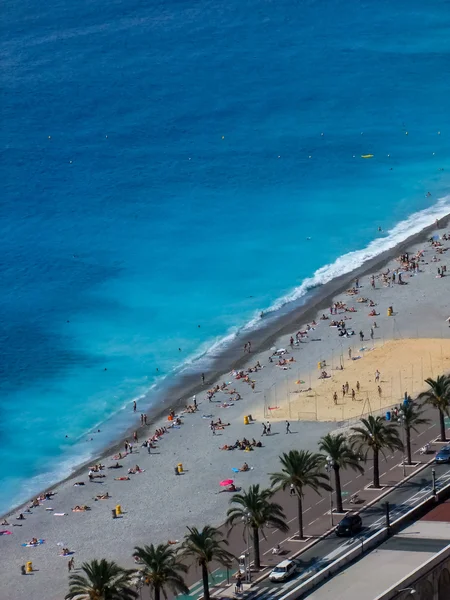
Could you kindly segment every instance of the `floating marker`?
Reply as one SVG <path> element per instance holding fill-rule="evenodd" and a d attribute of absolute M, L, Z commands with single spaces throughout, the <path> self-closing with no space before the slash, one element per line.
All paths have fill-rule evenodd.
<path fill-rule="evenodd" d="M 365 155 L 361 155 L 361 158 L 368 159 L 374 157 L 374 155 L 372 154 L 367 154 Z"/>

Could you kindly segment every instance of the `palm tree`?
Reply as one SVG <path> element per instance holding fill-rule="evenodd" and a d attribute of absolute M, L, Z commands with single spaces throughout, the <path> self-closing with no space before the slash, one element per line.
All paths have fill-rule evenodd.
<path fill-rule="evenodd" d="M 278 529 L 283 532 L 287 532 L 290 529 L 286 523 L 286 517 L 281 506 L 271 500 L 274 492 L 269 489 L 260 489 L 259 484 L 250 486 L 247 492 L 234 494 L 229 503 L 236 505 L 227 511 L 227 517 L 226 524 L 232 529 L 237 523 L 244 522 L 244 534 L 248 529 L 251 531 L 254 554 L 254 563 L 257 570 L 261 569 L 259 535 L 260 531 L 265 539 L 264 528 L 271 527 Z"/>
<path fill-rule="evenodd" d="M 201 531 L 194 527 L 188 527 L 188 533 L 184 536 L 184 541 L 181 547 L 181 557 L 194 558 L 198 565 L 201 567 L 204 593 L 204 600 L 210 600 L 208 576 L 209 573 L 208 564 L 214 561 L 230 569 L 235 556 L 223 546 L 228 546 L 228 541 L 224 539 L 221 531 L 211 526 L 205 526 Z"/>
<path fill-rule="evenodd" d="M 319 494 L 321 489 L 330 491 L 332 489 L 327 482 L 329 478 L 326 474 L 321 471 L 324 465 L 323 457 L 320 454 L 302 450 L 291 450 L 280 457 L 282 468 L 281 472 L 271 474 L 271 485 L 283 489 L 293 486 L 296 492 L 298 507 L 298 526 L 300 540 L 304 538 L 303 525 L 303 501 L 305 488 L 309 487 Z"/>
<path fill-rule="evenodd" d="M 411 465 L 412 463 L 411 440 L 411 431 L 418 432 L 418 426 L 430 423 L 430 419 L 422 417 L 424 410 L 412 401 L 404 403 L 400 412 L 399 420 L 403 425 L 405 432 L 405 441 L 407 457 L 407 461 L 406 464 Z"/>
<path fill-rule="evenodd" d="M 445 424 L 445 415 L 449 416 L 450 408 L 450 377 L 442 375 L 435 380 L 429 378 L 424 381 L 430 386 L 428 390 L 419 394 L 418 399 L 424 400 L 424 403 L 429 405 L 438 410 L 439 414 L 440 432 L 440 440 L 445 443 L 446 439 Z"/>
<path fill-rule="evenodd" d="M 179 593 L 188 594 L 189 590 L 185 583 L 181 573 L 186 573 L 188 568 L 178 560 L 174 549 L 168 544 L 160 544 L 156 546 L 153 545 L 141 547 L 135 547 L 134 555 L 140 559 L 144 566 L 142 572 L 146 584 L 151 587 L 154 595 L 154 600 L 160 600 L 161 591 L 166 599 L 167 598 L 166 587 L 170 589 L 173 593 Z"/>
<path fill-rule="evenodd" d="M 367 458 L 368 451 L 372 450 L 373 458 L 373 488 L 380 488 L 379 471 L 379 453 L 381 452 L 386 459 L 383 449 L 387 448 L 392 451 L 403 449 L 403 444 L 400 438 L 396 425 L 386 422 L 385 417 L 369 415 L 367 419 L 363 417 L 360 421 L 363 426 L 351 427 L 352 433 L 349 440 L 353 448 L 355 448 Z"/>
<path fill-rule="evenodd" d="M 341 432 L 335 435 L 329 434 L 322 437 L 319 443 L 319 447 L 322 452 L 326 453 L 330 465 L 334 472 L 336 499 L 336 506 L 337 512 L 343 512 L 342 495 L 341 489 L 340 470 L 350 468 L 361 473 L 365 472 L 359 461 L 359 457 L 350 446 L 346 437 Z"/>
<path fill-rule="evenodd" d="M 83 563 L 81 569 L 85 575 L 77 574 L 70 575 L 69 580 L 69 593 L 65 596 L 65 600 L 134 600 L 138 595 L 135 589 L 131 588 L 131 580 L 136 571 L 132 570 L 126 570 L 119 567 L 115 562 L 102 559 Z"/>

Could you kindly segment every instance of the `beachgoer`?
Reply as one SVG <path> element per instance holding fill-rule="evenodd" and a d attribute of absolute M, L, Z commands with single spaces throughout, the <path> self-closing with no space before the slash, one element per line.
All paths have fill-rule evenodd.
<path fill-rule="evenodd" d="M 350 347 L 348 350 L 348 354 L 350 361 L 352 357 L 352 350 Z"/>
<path fill-rule="evenodd" d="M 267 435 L 267 431 L 265 423 L 262 423 L 263 431 L 262 430 L 262 435 Z"/>
<path fill-rule="evenodd" d="M 289 421 L 286 420 L 286 434 L 287 434 L 291 433 L 290 429 L 290 425 Z"/>
<path fill-rule="evenodd" d="M 345 385 L 342 385 L 342 393 L 343 397 L 345 397 L 346 393 Z"/>
<path fill-rule="evenodd" d="M 133 401 L 133 411 L 136 412 L 137 410 L 137 405 L 136 401 Z"/>
<path fill-rule="evenodd" d="M 356 398 L 356 394 L 354 389 L 352 389 L 352 400 L 354 401 Z"/>
<path fill-rule="evenodd" d="M 359 333 L 361 343 L 362 342 L 364 341 L 364 334 L 361 330 Z"/>
<path fill-rule="evenodd" d="M 267 435 L 271 435 L 271 425 L 269 421 L 267 421 L 266 434 Z"/>
<path fill-rule="evenodd" d="M 338 401 L 338 396 L 336 390 L 333 395 L 333 400 L 335 405 L 337 405 Z"/>
<path fill-rule="evenodd" d="M 356 387 L 358 394 L 360 390 L 360 383 L 358 380 L 356 383 Z"/>
<path fill-rule="evenodd" d="M 380 380 L 380 373 L 378 369 L 377 369 L 375 373 L 375 382 L 379 382 Z"/>
<path fill-rule="evenodd" d="M 138 443 L 138 436 L 137 431 L 134 431 L 133 436 L 134 441 L 137 443 Z"/>
<path fill-rule="evenodd" d="M 378 394 L 381 399 L 382 393 L 382 389 L 380 385 L 378 385 Z"/>
<path fill-rule="evenodd" d="M 143 415 L 144 419 L 144 424 L 147 425 L 147 414 L 145 414 Z"/>
<path fill-rule="evenodd" d="M 290 486 L 290 496 L 294 496 L 296 494 L 295 487 L 293 483 L 291 483 Z"/>
<path fill-rule="evenodd" d="M 202 384 L 206 383 L 205 382 L 205 376 L 203 372 L 201 375 L 202 380 Z"/>
<path fill-rule="evenodd" d="M 349 391 L 349 385 L 348 380 L 345 384 L 345 389 L 347 395 Z"/>

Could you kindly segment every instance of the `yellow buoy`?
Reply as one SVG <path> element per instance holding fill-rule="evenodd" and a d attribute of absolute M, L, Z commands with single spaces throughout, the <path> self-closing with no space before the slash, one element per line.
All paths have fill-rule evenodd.
<path fill-rule="evenodd" d="M 374 157 L 374 155 L 372 154 L 364 154 L 366 155 L 361 155 L 361 158 L 368 159 Z"/>

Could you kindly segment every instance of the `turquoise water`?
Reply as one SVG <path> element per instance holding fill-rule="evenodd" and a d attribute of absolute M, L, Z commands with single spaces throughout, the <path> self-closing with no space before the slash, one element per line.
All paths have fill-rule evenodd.
<path fill-rule="evenodd" d="M 2 464 L 1 511 L 69 472 L 72 467 L 112 439 L 132 421 L 131 401 L 146 394 L 137 407 L 142 409 L 152 402 L 152 392 L 184 365 L 206 370 L 208 356 L 194 360 L 247 324 L 257 325 L 257 314 L 304 293 L 308 285 L 323 283 L 449 212 L 447 168 L 449 156 L 449 92 L 450 13 L 445 2 L 435 2 L 430 10 L 417 1 L 342 3 L 231 0 L 223 5 L 204 0 L 194 2 L 82 1 L 76 3 L 6 0 L 0 25 L 2 127 L 0 133 L 2 195 L 0 205 L 0 460 Z"/>

